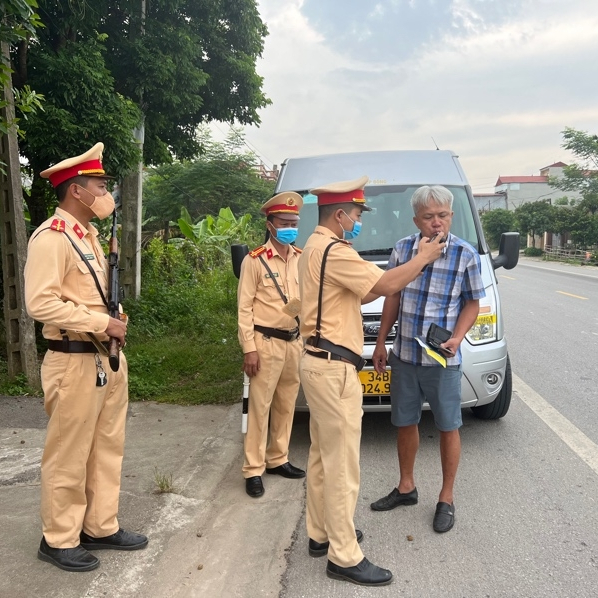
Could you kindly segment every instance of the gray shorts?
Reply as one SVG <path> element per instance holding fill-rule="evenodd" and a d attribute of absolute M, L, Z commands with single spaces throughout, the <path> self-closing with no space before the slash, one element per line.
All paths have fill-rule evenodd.
<path fill-rule="evenodd" d="M 401 361 L 390 350 L 389 363 L 391 370 L 391 382 L 390 386 L 391 406 L 391 417 L 393 425 L 400 427 L 418 424 L 421 418 L 422 407 L 425 400 L 429 403 L 438 429 L 447 432 L 457 429 L 462 426 L 461 407 L 461 381 L 462 371 L 461 366 L 449 366 L 445 368 L 432 366 L 417 366 Z"/>

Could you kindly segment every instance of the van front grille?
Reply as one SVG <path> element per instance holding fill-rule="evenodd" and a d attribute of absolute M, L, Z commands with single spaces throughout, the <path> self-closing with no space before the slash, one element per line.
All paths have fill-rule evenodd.
<path fill-rule="evenodd" d="M 377 342 L 380 325 L 380 314 L 363 315 L 363 321 L 364 343 L 367 344 L 374 344 Z M 395 323 L 386 339 L 386 344 L 393 343 L 396 335 L 397 328 L 397 324 Z"/>

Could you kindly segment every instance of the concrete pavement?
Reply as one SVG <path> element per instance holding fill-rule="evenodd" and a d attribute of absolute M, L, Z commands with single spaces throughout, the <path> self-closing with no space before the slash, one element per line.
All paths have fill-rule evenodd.
<path fill-rule="evenodd" d="M 137 597 L 274 597 L 279 595 L 288 549 L 292 546 L 304 508 L 304 480 L 289 480 L 276 476 L 264 476 L 265 496 L 254 500 L 245 494 L 241 472 L 242 458 L 241 405 L 178 406 L 145 402 L 130 403 L 121 492 L 119 521 L 122 527 L 147 534 L 151 542 L 146 550 L 132 552 L 96 551 L 102 565 L 89 573 L 67 573 L 37 559 L 37 550 L 41 536 L 39 513 L 39 470 L 47 420 L 41 398 L 0 396 L 0 596 L 29 598 L 33 596 L 62 598 Z M 176 493 L 156 494 L 156 473 L 173 478 Z M 305 468 L 307 457 L 305 448 L 292 448 L 291 462 Z M 293 434 L 305 438 L 308 433 L 306 416 L 298 415 Z"/>

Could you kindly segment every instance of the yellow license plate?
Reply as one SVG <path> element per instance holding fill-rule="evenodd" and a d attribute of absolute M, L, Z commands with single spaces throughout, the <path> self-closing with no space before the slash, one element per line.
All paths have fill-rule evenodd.
<path fill-rule="evenodd" d="M 362 387 L 363 395 L 390 395 L 390 384 L 391 372 L 387 371 L 382 374 L 378 374 L 375 370 L 368 370 L 366 371 L 360 371 L 359 376 Z"/>

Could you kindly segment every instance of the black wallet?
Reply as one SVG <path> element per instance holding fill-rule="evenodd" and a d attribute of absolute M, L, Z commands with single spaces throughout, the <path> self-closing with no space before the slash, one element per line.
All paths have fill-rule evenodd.
<path fill-rule="evenodd" d="M 426 340 L 429 346 L 437 350 L 444 350 L 439 346 L 451 338 L 452 332 L 439 326 L 432 322 L 427 333 Z"/>

